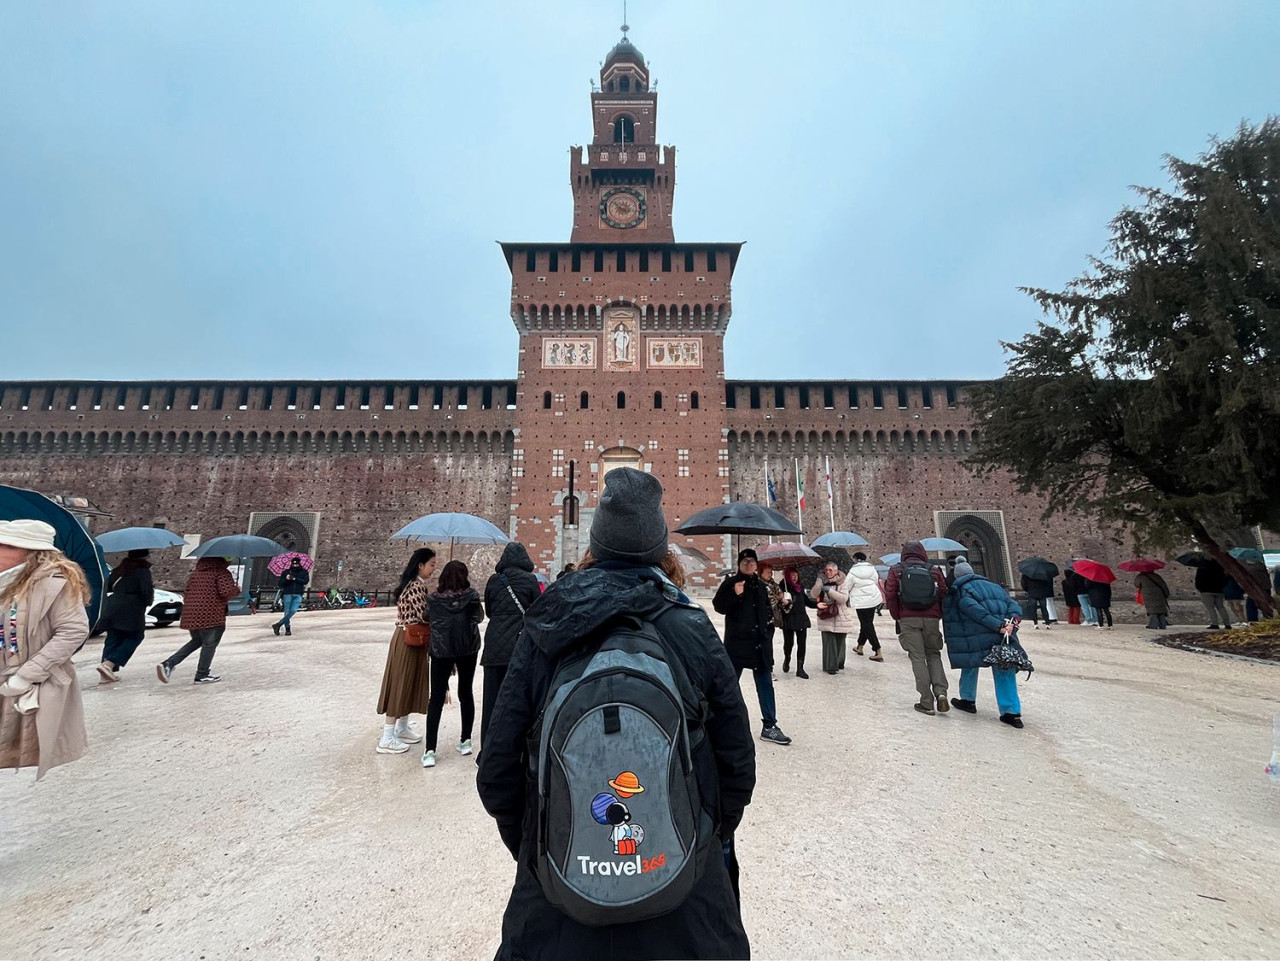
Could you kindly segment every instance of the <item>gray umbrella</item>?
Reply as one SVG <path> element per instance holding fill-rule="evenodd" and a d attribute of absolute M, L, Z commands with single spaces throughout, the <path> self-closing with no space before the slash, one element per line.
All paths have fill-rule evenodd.
<path fill-rule="evenodd" d="M 835 531 L 822 535 L 811 542 L 811 546 L 818 547 L 822 546 L 837 547 L 866 546 L 870 543 L 859 534 L 849 531 Z"/>
<path fill-rule="evenodd" d="M 706 509 L 695 514 L 677 529 L 676 533 L 687 535 L 744 534 L 776 535 L 781 534 L 802 534 L 801 530 L 783 514 L 770 508 L 748 502 L 736 501 Z"/>
<path fill-rule="evenodd" d="M 135 550 L 157 550 L 185 546 L 184 538 L 162 528 L 150 527 L 130 527 L 103 533 L 95 538 L 105 553 L 117 553 Z"/>
<path fill-rule="evenodd" d="M 273 557 L 285 552 L 286 548 L 274 541 L 267 538 L 250 535 L 227 535 L 213 538 L 204 542 L 190 552 L 189 557 L 199 558 L 210 557 L 252 558 L 261 557 Z"/>
<path fill-rule="evenodd" d="M 1059 572 L 1058 566 L 1048 559 L 1036 556 L 1022 560 L 1016 565 L 1019 572 L 1030 578 L 1040 580 L 1052 580 L 1058 576 Z"/>
<path fill-rule="evenodd" d="M 391 536 L 394 540 L 404 540 L 411 543 L 449 543 L 451 560 L 455 544 L 487 545 L 508 543 L 511 539 L 491 522 L 471 514 L 452 512 L 442 512 L 423 516 L 411 522 Z"/>

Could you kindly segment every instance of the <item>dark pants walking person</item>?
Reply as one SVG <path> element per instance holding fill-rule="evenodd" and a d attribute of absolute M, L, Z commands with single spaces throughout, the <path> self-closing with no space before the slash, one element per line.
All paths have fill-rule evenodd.
<path fill-rule="evenodd" d="M 846 658 L 846 633 L 822 631 L 823 671 L 829 674 L 834 674 L 845 668 Z"/>
<path fill-rule="evenodd" d="M 210 668 L 218 645 L 225 631 L 225 625 L 190 632 L 192 639 L 161 664 L 171 671 L 197 649 L 200 653 L 195 678 L 197 683 L 211 676 Z"/>
<path fill-rule="evenodd" d="M 126 665 L 144 638 L 144 631 L 122 631 L 111 629 L 107 632 L 102 655 L 102 660 L 111 664 L 118 670 Z"/>
<path fill-rule="evenodd" d="M 752 673 L 762 717 L 762 724 L 765 729 L 773 728 L 777 724 L 776 709 L 776 700 L 772 680 L 772 673 L 770 668 L 754 669 Z M 740 681 L 744 668 L 738 668 L 736 673 Z"/>
<path fill-rule="evenodd" d="M 880 644 L 875 627 L 876 608 L 860 608 L 856 611 L 859 621 L 860 628 L 856 646 L 859 651 L 866 643 L 870 643 L 874 654 L 880 654 Z"/>
<path fill-rule="evenodd" d="M 788 672 L 793 649 L 793 641 L 796 655 L 797 671 L 803 672 L 806 654 L 807 629 L 803 628 L 794 629 L 783 627 L 784 645 L 784 672 Z"/>
<path fill-rule="evenodd" d="M 508 664 L 485 666 L 483 670 L 481 720 L 480 737 L 482 750 L 485 733 L 488 729 L 499 692 L 508 670 Z"/>
<path fill-rule="evenodd" d="M 1101 628 L 1104 626 L 1104 616 L 1107 628 L 1113 626 L 1111 610 L 1109 606 L 1101 606 L 1095 605 L 1095 610 L 1097 615 L 1098 627 Z"/>
<path fill-rule="evenodd" d="M 434 752 L 437 747 L 439 726 L 452 671 L 456 666 L 458 681 L 458 699 L 461 710 L 462 727 L 460 743 L 471 741 L 475 710 L 474 698 L 472 689 L 478 656 L 472 655 L 456 659 L 431 657 L 430 666 L 430 695 L 427 718 L 426 751 Z"/>

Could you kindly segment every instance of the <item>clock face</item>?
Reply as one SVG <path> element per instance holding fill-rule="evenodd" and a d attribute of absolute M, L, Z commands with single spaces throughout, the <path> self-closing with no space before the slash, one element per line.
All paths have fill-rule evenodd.
<path fill-rule="evenodd" d="M 609 188 L 602 193 L 599 207 L 601 220 L 607 225 L 614 228 L 625 229 L 636 227 L 644 221 L 647 206 L 644 194 L 635 188 L 625 186 Z"/>

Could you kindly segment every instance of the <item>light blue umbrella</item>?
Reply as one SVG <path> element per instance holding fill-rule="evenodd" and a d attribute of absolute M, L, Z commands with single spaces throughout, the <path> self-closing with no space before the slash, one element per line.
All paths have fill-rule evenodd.
<path fill-rule="evenodd" d="M 899 563 L 901 560 L 901 553 L 891 553 L 880 557 L 881 562 L 887 565 L 891 565 Z"/>
<path fill-rule="evenodd" d="M 194 558 L 215 557 L 246 558 L 273 557 L 285 552 L 286 548 L 274 541 L 267 538 L 250 535 L 226 535 L 213 538 L 202 543 L 187 555 Z"/>
<path fill-rule="evenodd" d="M 411 543 L 449 543 L 452 559 L 454 544 L 492 545 L 509 543 L 511 539 L 491 522 L 470 514 L 446 512 L 426 515 L 411 522 L 391 536 L 393 540 L 404 540 Z"/>
<path fill-rule="evenodd" d="M 107 553 L 117 553 L 135 550 L 156 550 L 184 546 L 186 542 L 182 538 L 163 528 L 149 527 L 130 527 L 104 533 L 96 538 L 103 551 Z"/>
<path fill-rule="evenodd" d="M 929 537 L 921 540 L 922 545 L 926 551 L 935 552 L 953 552 L 957 551 L 961 552 L 969 550 L 965 545 L 953 539 L 942 537 Z"/>
<path fill-rule="evenodd" d="M 837 547 L 866 546 L 870 543 L 859 534 L 849 531 L 835 531 L 824 534 L 812 541 L 812 546 Z"/>

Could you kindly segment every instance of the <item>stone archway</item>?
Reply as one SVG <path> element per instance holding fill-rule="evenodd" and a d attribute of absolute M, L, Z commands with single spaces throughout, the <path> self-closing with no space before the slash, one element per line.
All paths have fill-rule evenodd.
<path fill-rule="evenodd" d="M 257 535 L 273 540 L 286 550 L 310 554 L 312 550 L 311 539 L 304 525 L 294 518 L 288 516 L 274 518 L 266 523 L 257 531 Z M 265 558 L 254 559 L 251 583 L 252 590 L 276 588 L 277 578 L 268 569 L 269 559 Z"/>
<path fill-rule="evenodd" d="M 1004 558 L 1004 547 L 999 533 L 989 522 L 971 514 L 966 514 L 952 521 L 941 535 L 964 544 L 966 548 L 966 557 L 976 573 L 998 584 L 1007 585 L 1009 581 Z"/>

